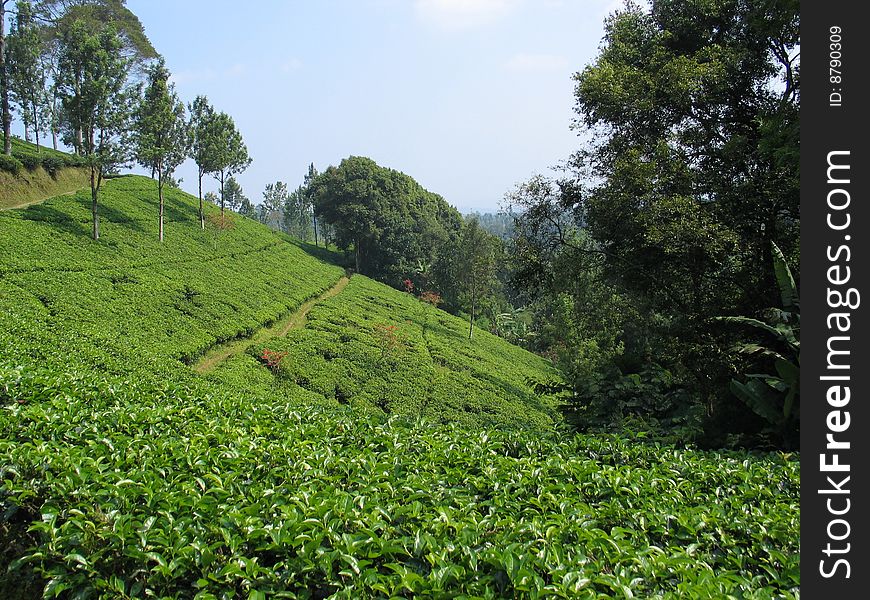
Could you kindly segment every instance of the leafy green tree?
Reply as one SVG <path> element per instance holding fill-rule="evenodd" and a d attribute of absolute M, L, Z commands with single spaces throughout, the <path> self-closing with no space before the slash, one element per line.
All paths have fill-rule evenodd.
<path fill-rule="evenodd" d="M 204 175 L 217 171 L 217 165 L 216 158 L 219 152 L 217 129 L 214 110 L 205 96 L 198 96 L 189 106 L 188 143 L 189 157 L 193 159 L 198 169 L 198 185 L 199 213 L 201 228 L 205 229 L 205 218 L 203 206 L 202 179 Z"/>
<path fill-rule="evenodd" d="M 124 89 L 128 63 L 121 54 L 121 43 L 115 31 L 110 26 L 96 34 L 91 34 L 83 24 L 74 24 L 66 33 L 60 62 L 59 85 L 64 110 L 72 127 L 82 132 L 82 152 L 90 171 L 93 235 L 94 240 L 99 239 L 98 196 L 104 174 L 128 162 L 126 147 L 120 136 L 126 131 L 129 117 L 129 98 Z"/>
<path fill-rule="evenodd" d="M 223 198 L 221 202 L 223 207 L 224 202 L 230 210 L 238 211 L 246 197 L 240 185 L 234 177 L 229 177 L 225 182 Z"/>
<path fill-rule="evenodd" d="M 11 0 L 0 0 L 0 114 L 0 119 L 2 122 L 4 141 L 3 153 L 8 156 L 11 155 L 11 123 L 12 119 L 9 98 L 9 91 L 8 70 L 6 58 L 7 51 L 6 44 L 6 17 L 7 7 L 11 2 Z"/>
<path fill-rule="evenodd" d="M 459 297 L 468 308 L 470 317 L 469 322 L 469 338 L 473 337 L 474 324 L 481 304 L 493 291 L 496 284 L 495 271 L 497 256 L 497 239 L 482 229 L 477 219 L 472 218 L 463 225 L 459 238 L 455 263 L 455 274 L 459 287 Z"/>
<path fill-rule="evenodd" d="M 184 117 L 184 105 L 178 98 L 173 85 L 167 83 L 170 75 L 164 60 L 161 58 L 147 70 L 147 85 L 136 111 L 133 135 L 136 157 L 140 165 L 154 169 L 158 185 L 159 214 L 158 236 L 160 241 L 164 241 L 164 203 L 163 186 L 185 159 L 187 154 L 188 133 Z"/>
<path fill-rule="evenodd" d="M 222 112 L 215 115 L 212 125 L 214 133 L 214 153 L 212 157 L 213 174 L 220 184 L 221 194 L 221 211 L 223 216 L 225 203 L 227 199 L 225 188 L 228 178 L 232 179 L 233 175 L 243 172 L 251 163 L 245 144 L 231 117 Z"/>
<path fill-rule="evenodd" d="M 409 176 L 394 170 L 381 167 L 370 159 L 363 157 L 348 157 L 337 167 L 331 166 L 312 181 L 312 193 L 315 203 L 315 213 L 332 228 L 336 244 L 343 250 L 353 250 L 357 271 L 379 278 L 393 285 L 397 285 L 412 272 L 418 260 L 432 262 L 445 244 L 456 237 L 462 223 L 462 216 L 441 197 L 425 190 Z"/>
<path fill-rule="evenodd" d="M 30 132 L 33 132 L 38 153 L 40 148 L 40 132 L 44 130 L 45 126 L 41 119 L 46 101 L 46 78 L 41 59 L 43 47 L 30 3 L 20 0 L 16 6 L 16 16 L 11 32 L 7 39 L 7 54 L 10 61 L 7 75 L 12 96 L 19 108 L 25 131 L 25 139 L 30 142 Z"/>
<path fill-rule="evenodd" d="M 303 241 L 307 241 L 311 225 L 311 210 L 308 191 L 304 185 L 300 185 L 292 192 L 288 194 L 285 203 L 282 208 L 282 220 L 285 231 L 290 234 L 296 236 Z"/>
<path fill-rule="evenodd" d="M 146 68 L 150 61 L 160 56 L 146 35 L 141 21 L 126 5 L 126 0 L 36 0 L 33 6 L 44 28 L 43 37 L 60 39 L 64 37 L 66 31 L 77 22 L 83 24 L 93 34 L 99 31 L 107 24 L 111 24 L 118 35 L 121 45 L 121 53 L 134 69 Z"/>
<path fill-rule="evenodd" d="M 59 47 L 69 35 L 72 27 L 83 27 L 92 35 L 98 35 L 109 23 L 116 32 L 120 46 L 118 51 L 128 64 L 128 78 L 140 79 L 149 62 L 159 56 L 145 34 L 141 22 L 125 5 L 125 0 L 35 0 L 34 7 L 47 53 L 43 53 L 43 60 L 53 67 L 46 70 L 57 71 L 59 67 Z M 82 130 L 61 119 L 62 108 L 52 104 L 50 110 L 54 116 L 53 132 L 65 133 L 64 141 L 78 153 L 82 153 L 83 139 Z"/>
<path fill-rule="evenodd" d="M 298 207 L 300 215 L 300 222 L 304 215 L 310 214 L 313 224 L 313 229 L 315 246 L 318 246 L 318 231 L 317 214 L 314 208 L 315 203 L 313 183 L 319 174 L 313 162 L 311 163 L 305 176 L 303 184 L 304 194 L 299 200 Z M 307 226 L 305 226 L 306 236 L 304 239 L 307 239 Z"/>
<path fill-rule="evenodd" d="M 774 241 L 788 257 L 798 255 L 799 67 L 798 2 L 753 3 L 740 0 L 681 2 L 674 0 L 653 0 L 648 10 L 632 4 L 607 19 L 600 54 L 594 62 L 575 75 L 576 127 L 591 141 L 571 159 L 562 181 L 532 181 L 520 191 L 526 201 L 512 249 L 517 286 L 530 296 L 536 290 L 558 291 L 569 303 L 570 322 L 577 324 L 577 341 L 557 340 L 573 351 L 575 394 L 583 397 L 584 365 L 607 364 L 609 390 L 631 388 L 626 378 L 634 378 L 636 394 L 585 394 L 598 415 L 613 414 L 603 399 L 611 396 L 624 408 L 663 423 L 679 414 L 704 415 L 705 443 L 723 444 L 730 433 L 752 433 L 760 428 L 759 418 L 736 404 L 727 389 L 733 366 L 727 350 L 735 335 L 711 318 L 723 314 L 756 314 L 776 297 L 774 266 L 767 250 Z M 595 297 L 614 307 L 613 317 L 590 321 L 582 315 Z M 586 342 L 598 346 L 588 362 L 580 351 Z M 551 316 L 561 312 L 551 303 Z"/>
<path fill-rule="evenodd" d="M 57 83 L 59 78 L 59 64 L 61 49 L 61 40 L 54 38 L 46 38 L 42 35 L 42 52 L 40 57 L 41 67 L 46 79 L 44 106 L 44 115 L 43 119 L 47 130 L 51 135 L 53 148 L 58 151 L 58 142 L 62 124 L 62 107 Z"/>
<path fill-rule="evenodd" d="M 242 197 L 239 208 L 238 212 L 242 215 L 249 218 L 253 219 L 257 219 L 257 209 L 250 201 L 247 197 Z"/>
<path fill-rule="evenodd" d="M 283 211 L 287 203 L 290 196 L 285 183 L 278 181 L 273 184 L 267 184 L 263 194 L 263 199 L 262 204 L 266 218 L 265 224 L 276 223 L 279 227 L 282 222 Z"/>

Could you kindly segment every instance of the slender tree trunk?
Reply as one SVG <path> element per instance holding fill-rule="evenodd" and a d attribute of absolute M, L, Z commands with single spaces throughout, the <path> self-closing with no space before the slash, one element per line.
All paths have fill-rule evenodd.
<path fill-rule="evenodd" d="M 475 295 L 474 290 L 472 290 L 471 313 L 469 332 L 469 339 L 472 339 L 475 315 Z"/>
<path fill-rule="evenodd" d="M 223 223 L 225 208 L 225 198 L 224 187 L 225 175 L 221 172 L 220 182 L 221 212 L 221 218 Z"/>
<path fill-rule="evenodd" d="M 58 150 L 58 142 L 57 131 L 54 129 L 52 129 L 52 138 L 53 148 L 54 150 Z"/>
<path fill-rule="evenodd" d="M 356 272 L 360 274 L 360 240 L 358 236 L 355 245 L 355 256 Z"/>
<path fill-rule="evenodd" d="M 30 135 L 30 131 L 28 119 L 23 119 L 24 129 L 24 138 L 26 142 L 30 143 L 31 139 Z"/>
<path fill-rule="evenodd" d="M 35 100 L 32 104 L 34 124 L 34 129 L 36 144 L 37 153 L 41 152 L 40 151 L 40 147 L 39 126 L 37 106 Z"/>
<path fill-rule="evenodd" d="M 162 244 L 164 240 L 164 207 L 163 184 L 163 177 L 162 172 L 158 169 L 158 186 L 159 208 L 159 240 Z"/>
<path fill-rule="evenodd" d="M 203 174 L 202 170 L 199 170 L 198 188 L 199 202 L 199 214 L 200 218 L 201 228 L 203 230 L 205 229 L 205 225 L 204 210 L 202 194 L 202 180 Z"/>
<path fill-rule="evenodd" d="M 96 167 L 92 165 L 91 168 L 91 179 L 92 205 L 93 239 L 98 241 L 99 237 L 98 204 L 98 189 Z"/>
<path fill-rule="evenodd" d="M 83 140 L 83 127 L 79 124 L 76 128 L 75 154 L 83 154 L 83 149 L 84 145 Z M 76 75 L 76 80 L 74 93 L 76 99 L 80 99 L 81 93 L 81 80 L 82 75 L 80 71 Z"/>
<path fill-rule="evenodd" d="M 9 0 L 0 0 L 0 103 L 2 103 L 2 123 L 4 139 L 3 153 L 7 155 L 11 155 L 11 114 L 9 103 L 8 88 L 8 76 L 5 59 L 5 19 L 6 5 Z"/>
<path fill-rule="evenodd" d="M 318 245 L 318 239 L 317 222 L 316 215 L 313 211 L 312 214 L 313 218 L 314 234 L 314 238 L 316 248 Z M 359 267 L 359 265 L 358 264 L 357 267 L 357 271 Z"/>

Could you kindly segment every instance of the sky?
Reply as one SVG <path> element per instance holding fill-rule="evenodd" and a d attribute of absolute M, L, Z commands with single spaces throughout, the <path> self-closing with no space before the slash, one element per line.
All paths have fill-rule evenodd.
<path fill-rule="evenodd" d="M 320 171 L 350 155 L 368 156 L 381 165 L 402 171 L 464 212 L 496 212 L 506 192 L 536 173 L 543 173 L 581 147 L 579 137 L 569 128 L 573 118 L 573 74 L 595 59 L 603 33 L 603 19 L 622 4 L 617 0 L 258 0 L 246 3 L 220 0 L 127 0 L 127 5 L 140 19 L 150 40 L 166 60 L 181 99 L 187 103 L 204 93 L 216 109 L 232 115 L 247 145 L 253 164 L 236 178 L 251 201 L 260 202 L 265 185 L 280 179 L 293 188 L 301 183 L 311 161 Z M 184 189 L 196 194 L 196 167 L 190 160 L 177 171 Z M 218 183 L 206 177 L 203 189 L 217 191 Z"/>

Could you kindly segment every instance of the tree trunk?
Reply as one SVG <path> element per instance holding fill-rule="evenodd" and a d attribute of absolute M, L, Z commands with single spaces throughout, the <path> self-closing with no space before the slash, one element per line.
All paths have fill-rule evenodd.
<path fill-rule="evenodd" d="M 3 152 L 7 155 L 11 155 L 11 113 L 9 104 L 7 71 L 5 59 L 5 21 L 6 3 L 10 0 L 0 0 L 0 103 L 2 103 L 2 123 L 4 139 L 4 145 Z"/>
<path fill-rule="evenodd" d="M 199 170 L 198 188 L 199 202 L 199 214 L 200 218 L 201 228 L 203 230 L 205 229 L 205 225 L 204 210 L 202 194 L 202 183 L 203 171 Z"/>
<path fill-rule="evenodd" d="M 159 231 L 158 236 L 161 243 L 164 241 L 164 208 L 163 185 L 163 176 L 159 169 L 158 172 L 158 186 L 159 208 Z"/>
<path fill-rule="evenodd" d="M 29 126 L 28 119 L 23 119 L 24 129 L 24 138 L 26 142 L 30 143 L 31 139 L 30 134 L 30 130 Z"/>
<path fill-rule="evenodd" d="M 83 154 L 83 129 L 81 125 L 76 126 L 75 153 L 80 155 Z M 80 99 L 81 90 L 81 73 L 76 73 L 76 80 L 75 89 L 74 91 L 76 99 Z"/>
<path fill-rule="evenodd" d="M 57 132 L 53 127 L 52 129 L 52 138 L 53 148 L 56 152 L 58 149 L 58 141 Z"/>
<path fill-rule="evenodd" d="M 97 200 L 98 196 L 97 181 L 96 167 L 92 165 L 91 168 L 91 176 L 92 208 L 93 234 L 93 240 L 99 240 L 99 225 L 97 207 Z"/>
<path fill-rule="evenodd" d="M 360 240 L 358 236 L 355 242 L 355 258 L 356 272 L 360 274 Z"/>
<path fill-rule="evenodd" d="M 472 292 L 471 311 L 470 320 L 469 335 L 469 339 L 472 339 L 473 333 L 474 322 L 475 314 L 475 295 L 473 290 Z"/>
<path fill-rule="evenodd" d="M 224 187 L 225 175 L 221 172 L 220 182 L 221 212 L 221 218 L 223 223 L 225 208 L 225 194 Z"/>
<path fill-rule="evenodd" d="M 318 240 L 317 223 L 316 215 L 313 211 L 312 213 L 314 230 L 314 235 L 315 245 L 317 248 L 318 244 Z M 358 269 L 358 264 L 357 266 L 357 271 Z"/>
<path fill-rule="evenodd" d="M 37 153 L 41 152 L 40 151 L 40 147 L 39 126 L 37 106 L 36 102 L 33 102 L 33 109 L 34 129 L 36 145 Z"/>

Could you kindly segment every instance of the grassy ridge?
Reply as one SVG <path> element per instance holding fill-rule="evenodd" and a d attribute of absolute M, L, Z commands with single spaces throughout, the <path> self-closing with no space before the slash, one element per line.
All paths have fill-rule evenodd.
<path fill-rule="evenodd" d="M 167 241 L 158 244 L 154 182 L 127 176 L 106 182 L 101 241 L 89 240 L 87 195 L 66 197 L 0 215 L 0 548 L 0 597 L 200 598 L 521 597 L 794 597 L 799 586 L 799 465 L 795 458 L 695 452 L 616 438 L 570 435 L 553 427 L 554 410 L 523 387 L 525 377 L 549 373 L 544 361 L 483 333 L 468 343 L 464 322 L 357 275 L 339 295 L 313 307 L 306 326 L 235 356 L 204 378 L 185 365 L 217 341 L 248 334 L 336 283 L 344 272 L 249 220 L 235 217 L 232 228 L 199 229 L 194 198 L 173 190 L 167 196 Z M 263 349 L 287 353 L 274 369 L 262 364 Z"/>

